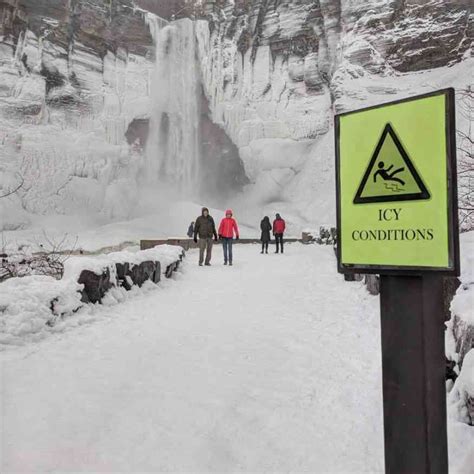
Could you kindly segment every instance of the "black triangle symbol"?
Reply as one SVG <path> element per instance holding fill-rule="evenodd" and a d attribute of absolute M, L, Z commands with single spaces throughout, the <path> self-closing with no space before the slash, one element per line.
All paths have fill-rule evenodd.
<path fill-rule="evenodd" d="M 352 203 L 357 204 L 383 202 L 398 201 L 419 200 L 430 199 L 430 194 L 418 173 L 391 125 L 387 123 L 378 142 L 374 152 L 360 184 L 354 199 Z M 386 139 L 387 135 L 390 135 L 398 151 L 415 182 L 420 191 L 401 194 L 386 194 L 367 196 L 363 197 L 364 189 L 376 163 L 383 145 Z M 382 178 L 401 182 L 401 180 L 394 178 Z"/>

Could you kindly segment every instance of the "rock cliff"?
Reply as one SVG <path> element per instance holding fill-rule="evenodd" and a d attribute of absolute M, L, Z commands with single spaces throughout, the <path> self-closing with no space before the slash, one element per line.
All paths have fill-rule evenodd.
<path fill-rule="evenodd" d="M 204 82 L 214 121 L 223 125 L 239 148 L 249 180 L 255 185 L 247 188 L 254 201 L 273 210 L 276 201 L 295 220 L 312 221 L 318 224 L 333 221 L 332 122 L 334 113 L 448 86 L 463 87 L 473 82 L 472 48 L 474 33 L 474 15 L 472 2 L 465 0 L 434 1 L 416 0 L 208 0 L 205 5 L 207 21 L 199 24 L 200 55 Z"/>
<path fill-rule="evenodd" d="M 157 90 L 156 41 L 166 22 L 187 17 L 193 20 L 198 68 L 194 89 L 205 94 L 196 100 L 200 107 L 199 175 L 209 184 L 203 187 L 218 194 L 232 190 L 234 208 L 253 222 L 252 208 L 257 212 L 283 211 L 297 232 L 306 224 L 314 225 L 334 222 L 332 117 L 335 112 L 448 86 L 462 88 L 472 82 L 473 6 L 469 0 L 134 0 L 0 0 L 0 195 L 23 183 L 19 192 L 0 201 L 1 229 L 23 228 L 35 214 L 74 214 L 81 212 L 100 215 L 101 219 L 128 218 L 137 207 L 137 196 L 146 171 L 148 135 L 162 133 L 163 125 L 185 123 L 184 109 L 156 115 Z M 189 61 L 165 59 L 174 66 L 173 77 L 187 76 L 176 68 Z M 468 121 L 460 116 L 459 124 L 466 129 Z M 173 141 L 183 134 L 176 128 Z M 184 46 L 188 39 L 176 39 Z M 244 186 L 243 196 L 235 193 Z M 174 31 L 192 31 L 183 27 Z M 174 150 L 186 149 L 175 144 Z"/>

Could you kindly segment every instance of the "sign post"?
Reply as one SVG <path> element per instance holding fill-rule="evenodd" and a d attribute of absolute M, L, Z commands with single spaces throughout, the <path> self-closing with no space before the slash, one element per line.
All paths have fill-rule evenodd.
<path fill-rule="evenodd" d="M 378 273 L 381 279 L 381 324 L 385 447 L 386 473 L 448 473 L 446 414 L 443 294 L 443 276 L 457 276 L 459 272 L 459 257 L 455 146 L 454 97 L 453 88 L 427 94 L 338 115 L 335 120 L 338 241 L 338 270 L 342 273 Z"/>

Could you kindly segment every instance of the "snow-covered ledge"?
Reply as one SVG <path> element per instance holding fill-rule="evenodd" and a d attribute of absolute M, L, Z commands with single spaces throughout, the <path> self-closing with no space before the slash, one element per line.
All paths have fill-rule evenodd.
<path fill-rule="evenodd" d="M 8 279 L 1 284 L 0 301 L 0 345 L 21 344 L 28 340 L 32 341 L 41 339 L 49 332 L 60 331 L 66 318 L 76 313 L 78 322 L 91 320 L 87 310 L 88 303 L 102 303 L 108 305 L 123 301 L 140 291 L 147 291 L 158 283 L 163 275 L 168 278 L 177 270 L 185 254 L 181 247 L 165 245 L 137 252 L 124 251 L 101 255 L 96 257 L 72 257 L 66 261 L 63 279 L 58 280 L 50 276 L 36 275 Z"/>
<path fill-rule="evenodd" d="M 134 286 L 141 287 L 148 279 L 154 283 L 160 283 L 162 271 L 168 279 L 178 267 L 184 255 L 182 247 L 167 245 L 161 245 L 153 248 L 136 252 L 124 251 L 116 252 L 96 257 L 73 257 L 65 262 L 64 278 L 75 281 L 82 285 L 81 300 L 85 303 L 101 303 L 104 296 L 112 288 L 124 288 L 127 292 Z"/>

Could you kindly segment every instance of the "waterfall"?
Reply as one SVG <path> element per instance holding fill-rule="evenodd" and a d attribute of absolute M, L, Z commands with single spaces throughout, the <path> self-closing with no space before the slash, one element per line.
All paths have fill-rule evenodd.
<path fill-rule="evenodd" d="M 168 183 L 182 195 L 189 193 L 196 195 L 199 188 L 200 160 L 199 143 L 199 127 L 200 109 L 199 94 L 200 76 L 195 54 L 196 48 L 195 23 L 188 19 L 182 19 L 168 23 L 151 14 L 148 21 L 156 46 L 156 62 L 153 74 L 151 95 L 152 105 L 152 114 L 150 120 L 150 132 L 146 152 L 145 176 L 148 184 Z"/>

